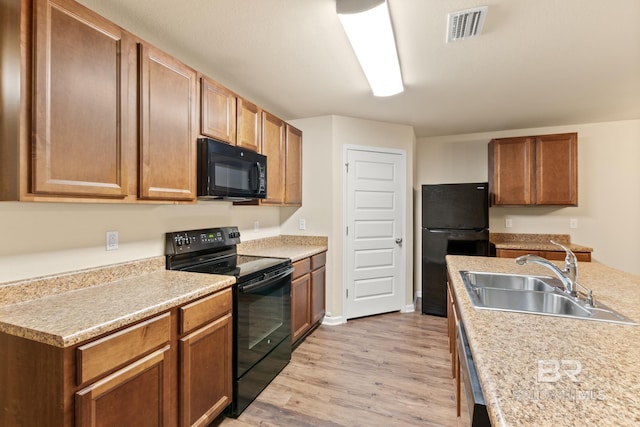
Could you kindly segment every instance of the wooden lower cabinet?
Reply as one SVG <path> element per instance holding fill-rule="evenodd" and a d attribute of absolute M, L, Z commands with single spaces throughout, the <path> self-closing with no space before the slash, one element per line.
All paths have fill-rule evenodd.
<path fill-rule="evenodd" d="M 294 271 L 292 278 L 291 318 L 292 342 L 296 347 L 323 319 L 325 312 L 326 265 L 326 252 L 325 252 L 297 261 L 293 263 Z"/>
<path fill-rule="evenodd" d="M 529 254 L 543 257 L 549 260 L 564 260 L 566 255 L 565 251 L 539 251 L 535 250 L 533 251 L 517 249 L 496 249 L 496 256 L 503 258 L 516 258 L 520 256 Z M 574 252 L 578 261 L 585 262 L 591 262 L 591 252 Z"/>
<path fill-rule="evenodd" d="M 455 302 L 455 298 L 449 282 L 447 280 L 447 313 L 448 327 L 449 349 L 451 356 L 451 371 L 454 384 L 456 403 L 456 416 L 460 418 L 461 412 L 461 395 L 460 372 L 460 368 L 456 342 L 458 322 L 458 315 Z"/>
<path fill-rule="evenodd" d="M 206 426 L 212 421 L 232 402 L 232 317 L 229 313 L 221 318 L 193 332 L 181 339 L 179 344 L 180 348 L 180 426 Z"/>
<path fill-rule="evenodd" d="M 76 393 L 76 426 L 90 427 L 105 426 L 120 426 L 129 425 L 154 427 L 172 424 L 170 412 L 171 386 L 170 346 L 166 345 L 139 360 L 83 389 Z"/>
<path fill-rule="evenodd" d="M 207 426 L 231 403 L 232 395 L 232 290 L 228 288 L 208 296 L 136 323 L 120 330 L 72 347 L 62 348 L 6 334 L 0 332 L 0 391 L 0 426 L 77 427 L 122 426 Z"/>

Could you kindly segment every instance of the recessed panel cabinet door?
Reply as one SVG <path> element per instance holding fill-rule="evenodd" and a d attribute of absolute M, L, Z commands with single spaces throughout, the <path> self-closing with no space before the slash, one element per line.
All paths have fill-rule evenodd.
<path fill-rule="evenodd" d="M 285 196 L 284 203 L 287 205 L 298 206 L 302 206 L 302 132 L 291 125 L 286 125 L 286 135 L 285 178 Z"/>
<path fill-rule="evenodd" d="M 262 110 L 254 104 L 242 98 L 237 98 L 236 144 L 240 147 L 257 152 L 261 152 L 262 138 Z"/>
<path fill-rule="evenodd" d="M 135 160 L 135 132 L 131 132 L 130 121 L 135 118 L 135 44 L 123 30 L 77 3 L 64 0 L 38 0 L 35 4 L 34 45 L 35 50 L 32 161 L 32 176 L 30 193 L 41 194 L 123 198 L 128 194 L 128 169 Z"/>
<path fill-rule="evenodd" d="M 170 347 L 166 346 L 77 392 L 75 397 L 76 411 L 76 426 L 81 427 L 116 426 L 142 426 L 155 427 L 173 424 L 169 418 L 171 397 L 170 380 L 171 376 L 169 359 Z"/>
<path fill-rule="evenodd" d="M 577 205 L 578 200 L 577 165 L 577 133 L 547 135 L 536 137 L 536 203 L 542 205 Z"/>
<path fill-rule="evenodd" d="M 308 330 L 311 325 L 311 286 L 311 279 L 309 274 L 306 274 L 292 281 L 291 287 L 292 295 L 291 293 L 292 308 L 291 319 L 292 325 L 291 329 L 292 337 L 292 342 L 295 343 Z"/>
<path fill-rule="evenodd" d="M 284 203 L 285 187 L 285 122 L 273 115 L 267 112 L 263 112 L 262 124 L 263 128 L 262 135 L 262 148 L 261 153 L 267 157 L 267 197 L 261 201 L 264 204 L 280 204 Z"/>
<path fill-rule="evenodd" d="M 534 141 L 530 138 L 518 137 L 492 140 L 489 146 L 490 152 L 489 156 L 490 162 L 489 173 L 492 201 L 493 205 L 527 205 L 533 203 L 532 194 L 533 175 L 535 162 Z"/>
<path fill-rule="evenodd" d="M 197 426 L 207 426 L 231 403 L 232 395 L 232 315 L 229 313 L 221 318 L 197 330 L 180 340 L 180 423 L 180 427 Z"/>
<path fill-rule="evenodd" d="M 201 134 L 213 138 L 236 145 L 236 95 L 218 83 L 206 77 L 201 77 Z"/>
<path fill-rule="evenodd" d="M 143 199 L 189 201 L 196 199 L 196 147 L 198 131 L 197 124 L 197 74 L 194 70 L 163 52 L 149 45 L 139 44 L 140 85 L 140 148 L 139 171 L 139 197 Z"/>

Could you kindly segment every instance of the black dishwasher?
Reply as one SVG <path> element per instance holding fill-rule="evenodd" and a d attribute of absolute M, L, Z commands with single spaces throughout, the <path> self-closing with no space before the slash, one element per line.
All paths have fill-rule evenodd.
<path fill-rule="evenodd" d="M 458 326 L 456 342 L 460 369 L 460 398 L 461 402 L 460 413 L 460 424 L 464 426 L 481 427 L 491 427 L 484 397 L 482 392 L 474 362 L 462 322 L 459 322 Z"/>

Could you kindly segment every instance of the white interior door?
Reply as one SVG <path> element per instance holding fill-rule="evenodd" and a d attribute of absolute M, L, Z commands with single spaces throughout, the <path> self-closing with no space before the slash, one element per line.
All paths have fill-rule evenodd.
<path fill-rule="evenodd" d="M 382 151 L 374 149 L 346 148 L 346 159 L 345 214 L 346 218 L 345 280 L 345 319 L 401 310 L 404 298 L 404 287 L 405 251 L 402 244 L 405 237 L 404 222 L 406 205 L 405 201 L 406 185 L 406 155 L 397 151 Z"/>

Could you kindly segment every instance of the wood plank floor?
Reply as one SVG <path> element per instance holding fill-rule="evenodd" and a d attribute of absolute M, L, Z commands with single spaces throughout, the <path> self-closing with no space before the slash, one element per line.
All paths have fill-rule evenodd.
<path fill-rule="evenodd" d="M 416 426 L 456 426 L 454 389 L 450 373 L 450 360 L 446 330 L 446 319 L 415 313 L 392 313 L 352 320 L 341 326 L 319 326 L 293 353 L 291 362 L 280 374 L 237 419 L 221 418 L 212 425 L 229 427 L 263 426 L 284 427 L 293 426 L 297 427 Z"/>

